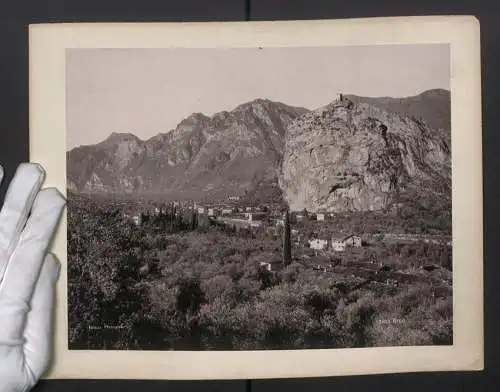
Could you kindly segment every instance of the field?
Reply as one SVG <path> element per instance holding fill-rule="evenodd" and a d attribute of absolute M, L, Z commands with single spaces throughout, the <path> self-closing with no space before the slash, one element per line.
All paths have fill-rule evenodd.
<path fill-rule="evenodd" d="M 291 265 L 282 265 L 283 240 L 279 228 L 273 232 L 260 228 L 237 231 L 220 226 L 198 226 L 182 219 L 153 219 L 138 226 L 123 218 L 121 206 L 108 202 L 69 197 L 68 203 L 68 247 L 69 349 L 192 350 L 227 350 L 337 348 L 410 345 L 452 345 L 452 257 L 450 244 L 426 241 L 425 234 L 450 234 L 432 223 L 426 229 L 417 218 L 418 239 L 404 242 L 385 238 L 384 232 L 412 233 L 411 219 L 383 215 L 343 216 L 333 223 L 341 234 L 363 230 L 363 246 L 340 252 L 317 251 L 294 242 Z M 321 227 L 309 223 L 300 230 L 307 234 L 321 231 Z M 271 263 L 270 272 L 261 263 Z M 405 228 L 396 224 L 405 221 Z"/>

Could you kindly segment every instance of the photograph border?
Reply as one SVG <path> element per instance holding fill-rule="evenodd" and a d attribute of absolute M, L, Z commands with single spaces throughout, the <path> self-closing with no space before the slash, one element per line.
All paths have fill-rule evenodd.
<path fill-rule="evenodd" d="M 483 370 L 483 254 L 481 93 L 479 21 L 471 16 L 433 16 L 428 17 L 402 17 L 337 20 L 263 22 L 139 23 L 108 23 L 43 24 L 30 26 L 30 161 L 42 164 L 47 170 L 46 186 L 53 186 L 66 193 L 65 48 L 80 48 L 247 47 L 373 45 L 435 43 L 449 43 L 451 56 L 452 169 L 453 301 L 453 346 L 391 347 L 307 350 L 219 351 L 80 351 L 68 350 L 66 251 L 66 215 L 64 215 L 51 249 L 62 262 L 56 310 L 55 352 L 54 362 L 44 378 L 147 379 L 228 379 L 310 377 L 430 371 Z"/>

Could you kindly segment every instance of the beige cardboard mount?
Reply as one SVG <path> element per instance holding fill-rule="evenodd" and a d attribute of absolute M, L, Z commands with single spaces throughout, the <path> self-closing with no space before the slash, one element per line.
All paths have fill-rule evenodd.
<path fill-rule="evenodd" d="M 66 160 L 65 49 L 88 48 L 202 48 L 285 47 L 417 44 L 450 44 L 453 205 L 453 267 L 454 337 L 452 346 L 400 347 L 275 351 L 185 351 L 68 351 L 66 271 L 66 217 L 62 219 L 52 249 L 62 262 L 62 271 L 58 286 L 55 337 L 55 351 L 52 365 L 44 378 L 145 379 L 237 379 L 305 377 L 407 372 L 475 370 L 483 370 L 483 269 L 481 88 L 479 22 L 471 16 L 428 16 L 342 20 L 259 22 L 62 24 L 30 25 L 30 161 L 41 163 L 48 170 L 46 185 L 55 187 L 66 194 Z"/>

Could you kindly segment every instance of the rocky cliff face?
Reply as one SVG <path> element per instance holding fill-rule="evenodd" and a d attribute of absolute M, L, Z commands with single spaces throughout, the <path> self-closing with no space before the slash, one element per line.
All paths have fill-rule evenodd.
<path fill-rule="evenodd" d="M 404 197 L 416 199 L 424 192 L 431 192 L 437 198 L 451 199 L 451 167 L 448 131 L 439 132 L 415 118 L 360 101 L 356 103 L 347 99 L 342 102 L 335 102 L 298 118 L 289 126 L 285 145 L 284 158 L 279 180 L 285 199 L 293 210 L 307 209 L 313 211 L 321 209 L 332 211 L 369 211 L 386 209 Z"/>
<path fill-rule="evenodd" d="M 264 182 L 277 184 L 277 176 L 282 159 L 285 130 L 292 120 L 305 113 L 307 109 L 291 107 L 280 103 L 259 99 L 239 106 L 229 112 L 222 112 L 210 117 L 196 113 L 185 119 L 173 130 L 144 141 L 130 134 L 113 134 L 98 145 L 78 147 L 68 152 L 68 189 L 74 192 L 93 193 L 97 192 L 118 193 L 180 194 L 196 197 L 207 194 L 221 195 L 227 193 L 242 194 Z"/>

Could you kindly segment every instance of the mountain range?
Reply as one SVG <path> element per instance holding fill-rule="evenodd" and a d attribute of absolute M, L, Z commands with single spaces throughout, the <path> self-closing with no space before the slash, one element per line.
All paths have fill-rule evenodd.
<path fill-rule="evenodd" d="M 345 211 L 377 210 L 389 207 L 406 196 L 412 198 L 429 191 L 438 199 L 451 200 L 451 168 L 450 91 L 437 89 L 426 91 L 417 96 L 402 98 L 381 97 L 377 98 L 344 95 L 341 101 L 334 99 L 321 108 L 310 110 L 264 99 L 258 99 L 244 103 L 229 111 L 223 111 L 209 117 L 201 113 L 194 113 L 180 122 L 175 129 L 143 141 L 131 133 L 114 133 L 98 144 L 77 147 L 67 152 L 67 185 L 69 193 L 121 195 L 147 195 L 154 197 L 214 200 L 237 194 L 253 201 L 277 202 L 284 200 L 294 209 Z"/>

